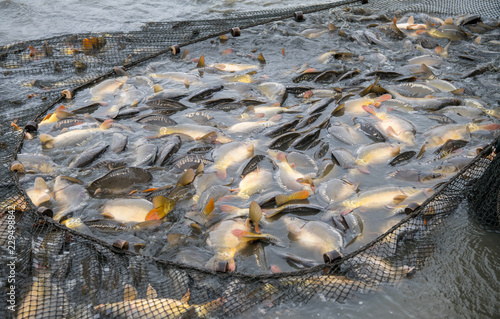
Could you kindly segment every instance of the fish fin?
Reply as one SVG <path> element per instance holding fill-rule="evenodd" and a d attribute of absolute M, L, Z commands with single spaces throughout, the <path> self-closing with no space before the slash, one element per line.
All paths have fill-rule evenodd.
<path fill-rule="evenodd" d="M 384 94 L 380 96 L 375 99 L 377 103 L 378 102 L 383 102 L 388 100 L 392 98 L 393 97 L 389 94 Z"/>
<path fill-rule="evenodd" d="M 393 203 L 396 205 L 398 205 L 405 200 L 408 196 L 406 195 L 398 195 L 393 198 Z"/>
<path fill-rule="evenodd" d="M 229 213 L 238 213 L 240 210 L 240 208 L 230 205 L 220 205 L 219 208 L 222 212 Z"/>
<path fill-rule="evenodd" d="M 418 159 L 422 157 L 425 152 L 425 143 L 420 150 L 416 158 Z"/>
<path fill-rule="evenodd" d="M 285 153 L 281 152 L 279 152 L 276 157 L 280 162 L 284 162 L 287 163 L 287 159 Z"/>
<path fill-rule="evenodd" d="M 185 186 L 193 182 L 196 175 L 195 174 L 194 170 L 191 168 L 190 168 L 182 174 L 177 183 L 177 187 L 180 186 Z"/>
<path fill-rule="evenodd" d="M 189 50 L 187 49 L 185 49 L 181 57 L 181 60 L 185 60 L 189 53 Z"/>
<path fill-rule="evenodd" d="M 51 135 L 47 134 L 40 134 L 39 138 L 42 144 L 42 147 L 45 148 L 53 148 L 54 140 L 54 139 Z"/>
<path fill-rule="evenodd" d="M 145 221 L 154 220 L 159 220 L 163 218 L 164 216 L 161 208 L 152 208 L 148 213 L 145 218 Z"/>
<path fill-rule="evenodd" d="M 150 283 L 148 285 L 146 299 L 153 299 L 157 298 L 158 295 L 157 294 L 156 290 L 152 287 Z"/>
<path fill-rule="evenodd" d="M 157 196 L 153 198 L 153 206 L 154 208 L 158 208 L 164 206 L 167 201 L 167 198 L 163 196 Z"/>
<path fill-rule="evenodd" d="M 361 173 L 366 174 L 371 174 L 368 168 L 366 168 L 368 167 L 364 165 L 360 165 L 358 164 L 357 168 Z"/>
<path fill-rule="evenodd" d="M 364 110 L 369 113 L 375 116 L 376 116 L 377 113 L 376 112 L 373 108 L 367 105 L 364 105 L 362 106 L 363 110 Z"/>
<path fill-rule="evenodd" d="M 198 61 L 198 63 L 196 67 L 197 68 L 204 68 L 205 66 L 205 60 L 204 55 L 201 55 L 201 56 Z"/>
<path fill-rule="evenodd" d="M 208 143 L 215 143 L 215 142 L 217 138 L 217 133 L 215 131 L 211 131 L 213 132 L 208 133 L 201 137 L 195 139 L 198 140 L 204 141 Z"/>
<path fill-rule="evenodd" d="M 205 216 L 209 216 L 211 214 L 215 207 L 213 197 L 211 197 L 209 201 L 205 207 L 202 213 Z"/>
<path fill-rule="evenodd" d="M 40 177 L 37 177 L 35 180 L 34 186 L 36 190 L 44 191 L 48 191 L 49 189 L 44 179 Z"/>
<path fill-rule="evenodd" d="M 465 89 L 464 88 L 460 88 L 452 91 L 449 92 L 452 93 L 454 95 L 464 95 L 465 91 Z"/>
<path fill-rule="evenodd" d="M 101 213 L 102 217 L 109 219 L 114 219 L 114 216 L 110 213 L 102 213 L 102 215 Z"/>
<path fill-rule="evenodd" d="M 109 118 L 107 119 L 102 123 L 101 122 L 100 129 L 104 130 L 108 129 L 112 127 L 113 121 L 113 120 Z"/>
<path fill-rule="evenodd" d="M 394 127 L 391 126 L 387 127 L 386 131 L 389 136 L 394 137 L 392 136 L 397 136 L 397 134 L 393 128 Z"/>
<path fill-rule="evenodd" d="M 277 122 L 282 118 L 281 114 L 277 114 L 273 115 L 270 119 L 269 117 L 269 121 L 276 122 Z"/>
<path fill-rule="evenodd" d="M 260 53 L 257 59 L 258 61 L 262 63 L 266 63 L 266 61 L 262 53 Z"/>
<path fill-rule="evenodd" d="M 423 34 L 427 32 L 427 30 L 421 29 L 420 29 L 416 31 L 416 34 L 419 35 Z M 432 27 L 433 26 L 429 27 L 432 28 Z"/>
<path fill-rule="evenodd" d="M 410 16 L 407 21 L 407 24 L 413 25 L 414 23 L 415 25 L 414 21 L 414 17 L 412 16 Z"/>
<path fill-rule="evenodd" d="M 220 169 L 216 171 L 216 174 L 218 178 L 222 180 L 226 179 L 227 175 L 227 173 L 226 169 Z"/>
<path fill-rule="evenodd" d="M 189 302 L 190 296 L 190 292 L 188 287 L 188 290 L 186 294 L 182 297 L 180 301 L 182 302 L 180 303 L 184 303 L 187 304 L 188 300 Z"/>
<path fill-rule="evenodd" d="M 147 193 L 152 192 L 157 190 L 159 188 L 152 187 L 154 188 L 149 188 L 147 189 L 142 191 L 143 193 Z"/>
<path fill-rule="evenodd" d="M 124 291 L 124 301 L 132 301 L 136 299 L 137 297 L 137 292 L 135 288 L 131 285 L 129 284 L 125 284 Z"/>
<path fill-rule="evenodd" d="M 282 271 L 279 266 L 273 264 L 273 265 L 270 266 L 270 271 L 273 273 L 278 273 L 282 272 Z"/>

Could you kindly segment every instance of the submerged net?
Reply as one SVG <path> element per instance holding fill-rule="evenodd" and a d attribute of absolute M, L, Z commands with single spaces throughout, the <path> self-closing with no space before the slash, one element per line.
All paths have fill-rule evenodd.
<path fill-rule="evenodd" d="M 456 209 L 470 189 L 475 189 L 469 199 L 478 219 L 486 224 L 498 226 L 499 221 L 497 172 L 498 158 L 494 156 L 492 145 L 484 147 L 482 152 L 427 200 L 391 229 L 369 244 L 332 262 L 298 271 L 283 273 L 251 275 L 217 272 L 141 255 L 69 229 L 36 211 L 24 190 L 19 186 L 17 174 L 11 172 L 10 165 L 21 148 L 24 132 L 10 128 L 10 122 L 16 120 L 21 127 L 33 119 L 37 120 L 51 107 L 62 102 L 61 92 L 64 88 L 71 94 L 115 75 L 115 66 L 130 68 L 144 61 L 150 61 L 163 54 L 169 54 L 171 45 L 184 46 L 224 34 L 236 27 L 243 29 L 261 24 L 290 18 L 299 10 L 306 13 L 349 5 L 359 5 L 358 1 L 342 1 L 313 7 L 255 12 L 217 20 L 150 23 L 138 32 L 66 35 L 0 47 L 0 59 L 3 74 L 0 89 L 1 96 L 9 96 L 0 101 L 5 120 L 1 124 L 2 139 L 0 150 L 2 164 L 0 234 L 2 287 L 7 293 L 0 303 L 5 310 L 15 303 L 16 312 L 8 311 L 7 316 L 22 318 L 128 318 L 227 317 L 239 315 L 256 306 L 270 307 L 286 301 L 304 302 L 319 297 L 342 302 L 356 293 L 371 291 L 381 284 L 394 283 L 413 275 L 433 253 L 435 245 L 431 235 L 440 231 L 441 222 Z M 496 18 L 500 16 L 500 5 L 494 1 L 461 1 L 459 6 L 451 1 L 374 1 L 367 5 L 376 9 L 449 14 L 478 14 L 484 17 Z M 68 51 L 49 49 L 62 43 L 67 43 Z M 82 45 L 85 39 L 91 39 L 91 45 Z"/>

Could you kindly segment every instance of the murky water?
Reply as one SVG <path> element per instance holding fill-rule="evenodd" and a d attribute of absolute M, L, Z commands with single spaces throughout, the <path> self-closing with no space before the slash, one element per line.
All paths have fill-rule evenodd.
<path fill-rule="evenodd" d="M 498 267 L 500 260 L 499 233 L 485 231 L 467 218 L 466 210 L 461 209 L 447 220 L 437 240 L 439 244 L 435 255 L 415 277 L 394 287 L 384 287 L 378 291 L 349 300 L 344 305 L 316 300 L 304 305 L 286 304 L 270 310 L 257 309 L 248 316 L 258 318 L 264 316 L 268 318 L 340 317 L 357 318 L 375 318 L 386 317 L 390 318 L 469 317 L 494 317 L 500 313 L 500 271 Z M 169 10 L 158 10 L 166 5 L 159 1 L 150 1 L 144 5 L 133 1 L 126 3 L 97 2 L 92 3 L 42 2 L 27 4 L 14 1 L 1 1 L 0 11 L 5 18 L 0 21 L 0 44 L 52 36 L 67 33 L 135 30 L 146 21 L 160 21 L 170 19 L 175 15 L 175 20 L 219 17 L 224 13 L 239 12 L 264 8 L 274 8 L 284 5 L 282 1 L 200 1 L 176 2 L 169 5 Z M 259 32 L 252 35 L 255 45 L 273 39 L 272 35 L 255 40 Z M 265 53 L 269 65 L 280 57 Z M 307 46 L 308 40 L 295 40 L 299 46 Z M 195 49 L 193 55 L 204 53 L 199 44 Z M 317 51 L 330 50 L 330 46 L 326 44 Z M 298 2 L 286 2 L 286 5 L 295 6 Z M 301 6 L 313 2 L 300 1 Z M 294 53 L 291 47 L 287 52 Z M 215 59 L 215 52 L 211 58 Z M 376 62 L 375 54 L 372 58 Z"/>

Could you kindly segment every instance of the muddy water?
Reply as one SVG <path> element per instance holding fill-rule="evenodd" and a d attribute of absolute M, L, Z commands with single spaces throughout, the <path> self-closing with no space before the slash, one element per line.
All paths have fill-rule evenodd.
<path fill-rule="evenodd" d="M 358 297 L 343 304 L 330 303 L 319 300 L 303 305 L 282 305 L 273 310 L 255 309 L 255 317 L 266 316 L 270 318 L 283 317 L 325 317 L 333 316 L 359 318 L 400 317 L 420 318 L 437 317 L 492 317 L 499 312 L 498 299 L 500 290 L 498 264 L 499 260 L 498 233 L 486 232 L 467 218 L 466 211 L 461 209 L 446 222 L 441 233 L 436 240 L 439 244 L 435 255 L 423 270 L 417 273 L 413 279 L 405 281 L 396 287 L 382 287 L 379 291 Z M 398 61 L 397 66 L 382 61 L 378 47 L 362 48 L 351 42 L 332 42 L 330 34 L 325 34 L 318 39 L 310 39 L 298 36 L 305 29 L 288 22 L 272 24 L 269 28 L 251 30 L 238 40 L 232 40 L 225 44 L 205 42 L 189 47 L 192 59 L 204 53 L 208 64 L 218 62 L 258 63 L 247 55 L 255 47 L 266 56 L 267 63 L 259 74 L 268 76 L 270 80 L 289 85 L 293 85 L 294 67 L 298 68 L 307 62 L 312 66 L 321 66 L 314 58 L 331 49 L 348 50 L 367 57 L 372 63 L 357 64 L 351 61 L 345 63 L 351 67 L 364 67 L 371 71 L 381 66 L 396 71 L 403 61 L 420 53 L 405 52 L 402 57 L 399 50 L 383 52 L 392 61 Z M 137 8 L 131 3 L 130 8 L 135 8 L 133 12 L 124 13 L 120 20 L 124 22 L 119 27 L 106 10 L 116 11 L 113 3 L 103 9 L 96 4 L 93 9 L 81 8 L 88 11 L 89 20 L 80 24 L 70 23 L 71 12 L 65 8 L 66 15 L 53 15 L 53 22 L 56 16 L 61 20 L 49 29 L 51 13 L 64 8 L 62 3 L 53 11 L 43 7 L 30 6 L 12 1 L 3 1 L 0 8 L 20 19 L 15 23 L 5 21 L 7 29 L 0 38 L 2 43 L 49 36 L 67 32 L 128 30 L 135 28 L 139 22 L 164 20 L 171 17 L 155 16 L 161 10 L 156 10 L 159 5 L 149 2 L 150 8 Z M 494 92 L 496 78 L 487 76 L 478 81 L 488 83 L 489 87 L 481 87 L 467 78 L 461 86 L 473 85 L 479 96 L 484 96 L 486 92 Z M 187 72 L 194 68 L 192 63 L 173 60 L 155 65 L 156 70 L 169 71 L 173 64 Z M 378 185 L 377 180 L 385 178 L 390 169 L 384 168 L 375 170 L 363 185 L 368 188 Z M 433 122 L 418 114 L 411 118 L 420 133 Z M 182 12 L 180 6 L 177 17 L 196 18 L 204 15 L 203 10 Z M 234 6 L 236 2 L 225 2 L 223 8 L 218 1 L 210 15 L 215 15 Z M 331 21 L 332 17 L 318 16 L 310 20 L 324 29 L 326 21 Z M 237 48 L 234 55 L 222 59 L 220 53 L 228 47 Z M 360 245 L 376 236 L 380 232 L 370 231 L 372 237 L 359 238 L 356 244 Z M 90 97 L 88 92 L 80 95 L 75 102 L 84 104 Z M 455 71 L 451 62 L 440 69 L 443 73 Z M 492 135 L 477 136 L 476 143 L 489 141 Z M 292 97 L 287 102 L 289 106 L 300 103 L 300 99 Z M 211 83 L 209 74 L 205 80 L 212 85 L 219 80 L 214 76 Z M 253 8 L 255 4 L 244 2 L 244 10 Z M 468 120 L 454 114 L 455 119 L 465 124 Z M 23 26 L 17 31 L 18 37 L 13 37 L 19 20 Z M 230 120 L 229 116 L 219 113 L 221 121 Z M 496 92 L 484 98 L 494 102 Z M 285 48 L 287 58 L 281 56 L 279 50 Z M 199 8 L 201 1 L 187 4 Z M 337 67 L 342 64 L 334 62 L 327 67 Z M 417 141 L 421 143 L 425 138 L 417 134 Z M 279 44 L 278 50 L 268 43 Z M 146 18 L 136 16 L 144 11 Z M 253 268 L 249 258 L 247 266 Z M 412 167 L 422 167 L 414 162 Z M 367 221 L 368 226 L 376 221 Z M 40 26 L 30 30 L 34 24 Z M 192 88 L 189 93 L 193 93 L 196 88 Z M 65 154 L 67 162 L 71 158 Z M 25 151 L 38 151 L 30 148 Z M 277 4 L 269 2 L 270 7 Z M 342 116 L 346 122 L 350 119 Z M 321 138 L 327 138 L 324 132 Z"/>

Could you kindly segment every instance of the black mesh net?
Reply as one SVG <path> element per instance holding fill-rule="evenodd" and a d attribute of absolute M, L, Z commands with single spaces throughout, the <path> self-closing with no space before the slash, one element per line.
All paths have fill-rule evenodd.
<path fill-rule="evenodd" d="M 436 186 L 436 193 L 418 205 L 411 205 L 406 209 L 407 216 L 382 235 L 362 247 L 339 258 L 333 254 L 327 262 L 296 271 L 258 274 L 231 273 L 178 263 L 138 253 L 124 241 L 113 244 L 68 228 L 54 221 L 50 211 L 37 210 L 20 184 L 21 169 L 12 164 L 22 147 L 26 132 L 11 125 L 12 121 L 31 130 L 30 120 L 39 121 L 47 110 L 72 98 L 74 94 L 101 81 L 121 74 L 144 62 L 161 61 L 162 56 L 170 54 L 173 44 L 182 47 L 202 41 L 209 41 L 238 27 L 242 30 L 291 18 L 300 10 L 303 14 L 334 8 L 332 15 L 349 23 L 353 21 L 366 25 L 378 19 L 392 20 L 387 10 L 451 14 L 479 14 L 483 17 L 498 18 L 500 6 L 493 1 L 482 1 L 471 9 L 467 1 L 453 7 L 434 1 L 411 1 L 412 5 L 405 1 L 374 1 L 363 8 L 382 9 L 384 13 L 372 16 L 355 1 L 340 1 L 312 7 L 255 12 L 217 20 L 149 23 L 138 32 L 65 35 L 42 40 L 13 44 L 0 48 L 0 62 L 2 67 L 1 106 L 5 120 L 1 122 L 2 141 L 0 145 L 1 165 L 0 243 L 2 266 L 0 271 L 3 287 L 7 293 L 0 303 L 10 318 L 195 318 L 237 316 L 258 305 L 270 307 L 286 301 L 308 302 L 312 297 L 341 302 L 357 293 L 367 293 L 382 284 L 391 284 L 412 276 L 434 252 L 433 233 L 439 232 L 442 221 L 455 210 L 467 194 L 472 214 L 484 225 L 498 228 L 500 217 L 498 199 L 500 194 L 496 176 L 498 159 L 494 151 L 497 141 L 482 146 L 476 157 L 444 184 Z M 463 77 L 497 73 L 498 56 L 484 51 L 480 57 L 470 56 L 469 65 L 481 64 Z M 498 35 L 498 25 L 486 28 L 483 42 Z M 311 88 L 288 87 L 289 92 L 304 91 Z M 475 25 L 481 22 L 472 16 L 467 16 Z M 350 42 L 359 45 L 352 32 Z M 495 136 L 486 134 L 484 140 L 492 140 Z"/>

